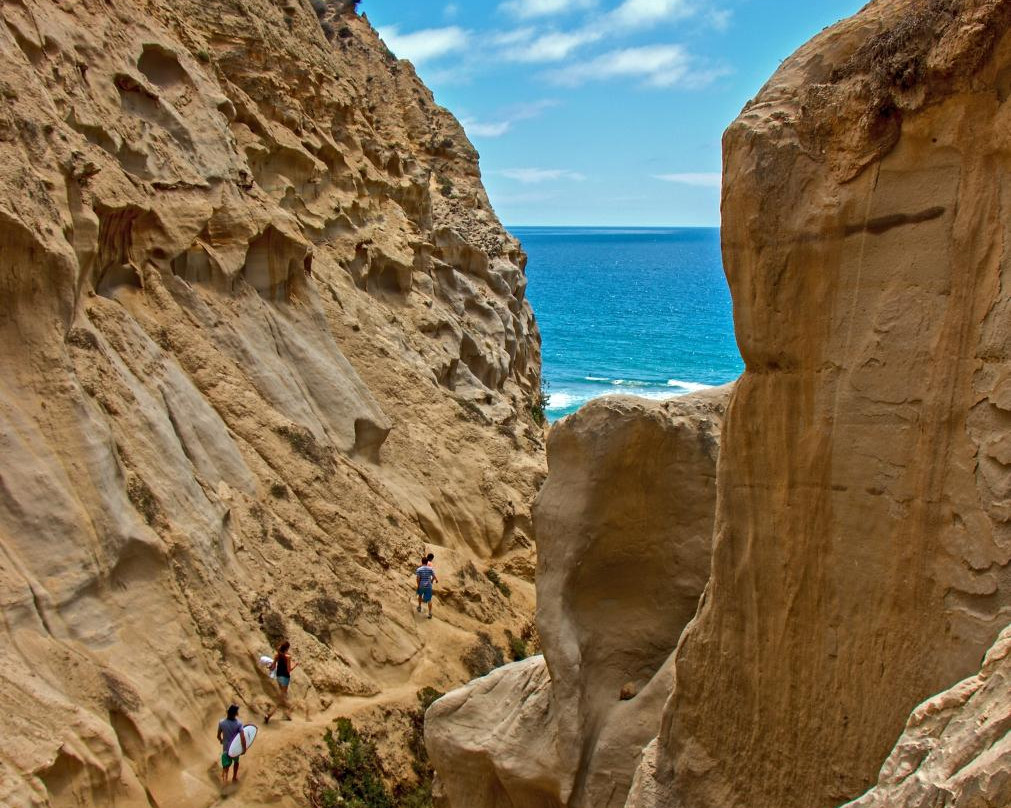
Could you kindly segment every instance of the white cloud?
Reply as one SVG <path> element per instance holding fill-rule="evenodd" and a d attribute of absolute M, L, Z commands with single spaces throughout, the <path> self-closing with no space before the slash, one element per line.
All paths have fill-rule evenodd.
<path fill-rule="evenodd" d="M 381 38 L 399 59 L 407 59 L 417 65 L 425 61 L 438 58 L 447 54 L 464 49 L 469 43 L 469 33 L 457 26 L 420 30 L 402 35 L 396 25 L 377 29 Z"/>
<path fill-rule="evenodd" d="M 548 74 L 548 78 L 561 85 L 576 86 L 587 82 L 621 78 L 639 79 L 647 86 L 662 88 L 677 86 L 695 88 L 703 86 L 725 73 L 723 69 L 700 69 L 695 67 L 695 59 L 680 45 L 654 45 L 611 51 L 591 60 L 570 65 Z"/>
<path fill-rule="evenodd" d="M 505 47 L 527 43 L 536 37 L 537 30 L 533 27 L 528 26 L 494 34 L 491 41 L 496 45 Z"/>
<path fill-rule="evenodd" d="M 453 19 L 458 15 L 459 11 L 459 6 L 455 3 L 448 3 L 443 9 L 443 16 L 447 19 Z"/>
<path fill-rule="evenodd" d="M 699 187 L 721 188 L 722 176 L 720 173 L 673 173 L 669 174 L 654 175 L 655 179 L 673 183 Z"/>
<path fill-rule="evenodd" d="M 535 102 L 513 106 L 503 110 L 497 121 L 481 121 L 467 117 L 461 118 L 461 122 L 469 136 L 493 138 L 500 137 L 509 132 L 515 123 L 537 117 L 545 110 L 557 105 L 558 101 L 551 99 L 544 99 Z"/>
<path fill-rule="evenodd" d="M 469 136 L 492 138 L 500 137 L 505 134 L 511 129 L 512 121 L 486 122 L 482 122 L 471 119 L 463 119 L 461 122 Z"/>
<path fill-rule="evenodd" d="M 526 19 L 554 15 L 565 12 L 590 8 L 596 5 L 596 0 L 510 0 L 500 4 L 499 9 L 522 19 Z"/>
<path fill-rule="evenodd" d="M 528 193 L 510 194 L 493 194 L 493 200 L 496 208 L 508 204 L 519 204 L 537 202 L 543 202 L 558 198 L 559 194 L 556 192 L 526 192 Z"/>
<path fill-rule="evenodd" d="M 729 26 L 733 15 L 731 11 L 727 10 L 713 10 L 708 14 L 710 23 L 714 28 L 720 31 L 726 30 Z"/>
<path fill-rule="evenodd" d="M 538 36 L 528 43 L 514 43 L 522 46 L 508 52 L 504 55 L 513 61 L 528 62 L 542 62 L 561 61 L 568 57 L 571 52 L 582 46 L 596 41 L 602 38 L 603 34 L 597 31 L 585 30 L 568 33 L 551 32 Z"/>
<path fill-rule="evenodd" d="M 699 18 L 718 30 L 725 30 L 728 26 L 733 12 L 716 7 L 713 0 L 624 0 L 616 8 L 601 17 L 591 25 L 607 31 L 618 29 L 633 30 L 691 18 Z"/>
<path fill-rule="evenodd" d="M 580 173 L 562 169 L 515 168 L 517 169 L 505 169 L 498 172 L 505 177 L 526 184 L 536 184 L 547 181 L 560 180 L 582 181 L 587 178 Z"/>
<path fill-rule="evenodd" d="M 608 15 L 608 19 L 614 24 L 624 27 L 635 28 L 647 26 L 668 20 L 685 18 L 693 15 L 697 10 L 694 4 L 688 0 L 625 0 L 617 8 Z"/>

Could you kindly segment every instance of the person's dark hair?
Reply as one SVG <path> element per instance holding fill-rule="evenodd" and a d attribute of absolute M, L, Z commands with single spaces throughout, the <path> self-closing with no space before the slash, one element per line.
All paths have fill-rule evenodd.
<path fill-rule="evenodd" d="M 235 704 L 231 704 L 227 709 L 227 715 L 228 719 L 235 719 L 237 715 L 239 710 L 239 706 Z"/>
<path fill-rule="evenodd" d="M 434 560 L 434 553 L 428 553 L 425 560 L 426 562 L 430 562 Z"/>
<path fill-rule="evenodd" d="M 280 653 L 286 653 L 290 647 L 290 643 L 287 641 L 285 641 L 279 646 L 278 651 Z"/>

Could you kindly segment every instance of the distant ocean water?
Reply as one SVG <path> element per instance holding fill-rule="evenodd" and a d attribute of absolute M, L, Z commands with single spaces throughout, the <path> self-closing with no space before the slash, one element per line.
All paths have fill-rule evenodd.
<path fill-rule="evenodd" d="M 543 339 L 543 373 L 550 397 L 547 415 L 550 421 L 567 415 L 592 398 L 621 392 L 660 400 L 732 381 L 744 370 L 734 337 L 730 296 L 722 268 L 719 233 L 717 228 L 613 228 L 511 227 L 510 232 L 521 240 L 528 255 L 528 295 L 536 314 Z"/>

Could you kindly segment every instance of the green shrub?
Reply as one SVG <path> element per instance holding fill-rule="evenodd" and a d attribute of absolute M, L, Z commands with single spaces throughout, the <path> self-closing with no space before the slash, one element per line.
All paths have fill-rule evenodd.
<path fill-rule="evenodd" d="M 427 687 L 417 692 L 418 707 L 408 713 L 409 730 L 405 740 L 416 780 L 400 782 L 390 791 L 384 779 L 384 770 L 374 740 L 356 729 L 350 719 L 342 716 L 324 735 L 327 753 L 313 762 L 314 772 L 309 781 L 309 803 L 322 808 L 426 808 L 433 808 L 432 789 L 434 774 L 424 743 L 424 715 L 429 706 L 444 694 L 433 688 Z"/>
<path fill-rule="evenodd" d="M 348 717 L 337 718 L 334 727 L 325 733 L 324 738 L 328 750 L 327 769 L 336 785 L 324 787 L 319 795 L 319 804 L 327 808 L 394 808 L 394 802 L 382 778 L 382 769 L 375 743 L 359 733 Z"/>
<path fill-rule="evenodd" d="M 530 413 L 532 418 L 537 425 L 542 426 L 546 423 L 546 410 L 550 403 L 549 383 L 542 379 L 537 393 L 530 406 Z"/>
<path fill-rule="evenodd" d="M 518 661 L 525 659 L 529 654 L 527 642 L 523 637 L 514 635 L 507 629 L 506 634 L 509 644 L 509 650 L 513 660 Z"/>
<path fill-rule="evenodd" d="M 474 678 L 486 675 L 496 668 L 505 664 L 504 652 L 492 642 L 490 635 L 480 630 L 477 634 L 477 642 L 466 651 L 462 658 L 464 665 Z"/>
<path fill-rule="evenodd" d="M 432 787 L 434 771 L 430 763 L 424 741 L 424 721 L 425 713 L 432 703 L 443 696 L 443 693 L 431 687 L 425 687 L 417 693 L 419 707 L 410 713 L 411 728 L 407 740 L 408 748 L 412 758 L 412 768 L 417 778 L 416 783 L 400 783 L 394 790 L 396 808 L 433 808 Z"/>
<path fill-rule="evenodd" d="M 496 570 L 490 569 L 485 572 L 485 577 L 506 597 L 511 597 L 511 588 L 501 578 L 499 574 Z"/>

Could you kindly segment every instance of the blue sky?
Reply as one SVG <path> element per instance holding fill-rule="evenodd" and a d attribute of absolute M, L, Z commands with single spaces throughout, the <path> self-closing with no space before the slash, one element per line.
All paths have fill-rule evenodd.
<path fill-rule="evenodd" d="M 410 59 L 439 102 L 458 116 L 481 155 L 482 176 L 496 211 L 506 225 L 718 226 L 719 222 L 720 139 L 725 128 L 786 57 L 824 27 L 856 12 L 864 4 L 856 0 L 478 0 L 439 3 L 434 0 L 364 0 L 360 6 L 398 57 Z"/>

